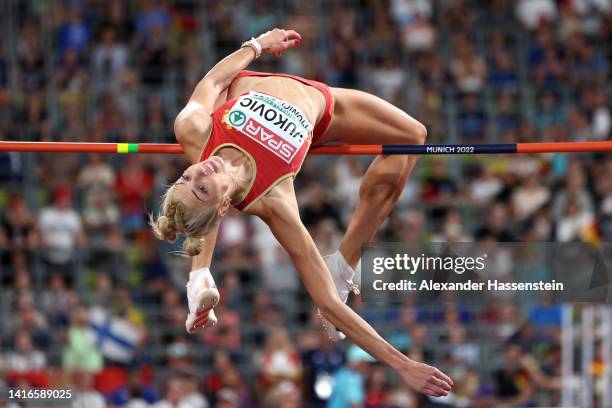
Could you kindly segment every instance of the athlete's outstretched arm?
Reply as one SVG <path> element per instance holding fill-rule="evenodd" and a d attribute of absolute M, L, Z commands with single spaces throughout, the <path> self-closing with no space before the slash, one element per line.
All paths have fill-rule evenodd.
<path fill-rule="evenodd" d="M 400 375 L 406 384 L 418 391 L 433 396 L 445 396 L 453 385 L 452 380 L 434 367 L 411 360 L 389 344 L 363 319 L 339 299 L 331 275 L 326 266 L 311 237 L 300 219 L 296 202 L 290 203 L 285 199 L 269 198 L 270 205 L 260 216 L 269 226 L 280 243 L 288 252 L 306 288 L 323 315 L 358 345 L 380 361 L 386 363 Z"/>
<path fill-rule="evenodd" d="M 206 84 L 212 86 L 218 95 L 229 86 L 239 72 L 245 69 L 253 60 L 256 56 L 254 50 L 249 47 L 244 47 L 226 57 L 214 66 L 205 76 L 196 87 L 190 100 L 199 101 L 206 96 L 200 91 L 208 91 L 208 87 L 200 87 L 200 84 Z M 259 36 L 256 40 L 261 46 L 264 53 L 272 53 L 278 56 L 283 52 L 289 48 L 299 45 L 301 41 L 301 37 L 295 30 L 284 30 L 276 28 Z"/>
<path fill-rule="evenodd" d="M 207 235 L 203 237 L 204 241 L 201 252 L 197 255 L 192 258 L 192 271 L 203 268 L 210 268 L 218 234 L 220 224 L 217 224 Z"/>
<path fill-rule="evenodd" d="M 199 154 L 208 135 L 211 123 L 210 115 L 214 112 L 216 102 L 219 96 L 233 81 L 240 71 L 244 70 L 256 57 L 255 50 L 250 47 L 244 47 L 226 57 L 215 65 L 197 84 L 187 104 L 180 112 L 175 120 L 174 129 L 176 137 L 192 164 L 200 160 Z M 261 35 L 256 39 L 262 48 L 262 52 L 271 53 L 278 55 L 289 48 L 299 45 L 302 37 L 293 30 L 274 29 Z"/>

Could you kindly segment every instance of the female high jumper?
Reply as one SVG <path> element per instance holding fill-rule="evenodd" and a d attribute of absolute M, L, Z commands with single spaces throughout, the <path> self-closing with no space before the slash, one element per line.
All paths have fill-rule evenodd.
<path fill-rule="evenodd" d="M 215 65 L 197 85 L 189 101 L 176 118 L 174 126 L 175 135 L 192 164 L 166 192 L 159 217 L 151 221 L 155 233 L 161 239 L 173 242 L 179 233 L 187 236 L 182 249 L 193 258 L 187 290 L 190 311 L 186 323 L 188 333 L 217 322 L 213 309 L 220 297 L 209 269 L 221 219 L 231 206 L 261 218 L 290 256 L 307 290 L 319 309 L 325 328 L 332 339 L 338 341 L 346 336 L 373 356 L 393 368 L 409 386 L 420 392 L 433 396 L 445 396 L 454 384 L 450 378 L 434 367 L 411 360 L 389 344 L 368 324 L 345 304 L 350 291 L 357 291 L 353 279 L 360 256 L 361 245 L 371 240 L 394 206 L 416 161 L 416 156 L 378 156 L 367 170 L 360 188 L 358 205 L 337 253 L 323 259 L 300 218 L 293 182 L 310 147 L 334 142 L 345 144 L 424 144 L 426 128 L 407 114 L 384 100 L 358 90 L 331 88 L 322 83 L 291 75 L 243 71 L 247 66 L 264 52 L 279 57 L 286 49 L 300 45 L 301 36 L 293 30 L 274 29 L 244 43 L 241 48 Z"/>

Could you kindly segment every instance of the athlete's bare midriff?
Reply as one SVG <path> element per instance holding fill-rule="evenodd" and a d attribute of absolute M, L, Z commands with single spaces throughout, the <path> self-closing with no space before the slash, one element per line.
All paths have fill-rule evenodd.
<path fill-rule="evenodd" d="M 304 112 L 314 126 L 324 113 L 326 104 L 325 99 L 321 92 L 315 88 L 290 78 L 273 76 L 269 77 L 252 77 L 246 76 L 235 79 L 228 89 L 226 101 L 251 91 L 255 91 L 268 94 L 287 102 L 295 106 Z"/>

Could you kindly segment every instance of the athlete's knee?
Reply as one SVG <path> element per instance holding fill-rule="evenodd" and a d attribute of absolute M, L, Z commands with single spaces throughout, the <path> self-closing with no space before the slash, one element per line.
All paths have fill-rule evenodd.
<path fill-rule="evenodd" d="M 415 144 L 424 144 L 426 140 L 428 132 L 426 126 L 419 122 L 415 120 L 413 125 L 412 127 L 413 129 L 411 133 L 415 139 Z"/>
<path fill-rule="evenodd" d="M 426 140 L 427 136 L 427 128 L 423 124 L 416 120 L 412 118 L 408 117 L 402 123 L 397 130 L 401 139 L 405 140 L 405 143 L 410 144 L 424 144 Z"/>

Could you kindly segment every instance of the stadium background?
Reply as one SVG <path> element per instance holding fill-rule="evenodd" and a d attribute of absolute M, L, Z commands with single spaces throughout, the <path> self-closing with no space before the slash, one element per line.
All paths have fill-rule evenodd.
<path fill-rule="evenodd" d="M 503 0 L 219 1 L 203 0 L 80 1 L 6 0 L 0 1 L 0 138 L 5 140 L 117 142 L 173 142 L 172 120 L 204 72 L 246 39 L 277 26 L 295 29 L 303 35 L 302 45 L 279 58 L 263 58 L 251 68 L 294 73 L 336 86 L 368 90 L 403 108 L 428 126 L 428 143 L 454 143 L 608 140 L 611 135 L 611 82 L 612 6 L 609 0 Z M 182 157 L 0 153 L 0 390 L 7 405 L 7 388 L 47 387 L 74 390 L 79 399 L 74 406 L 145 406 L 166 407 L 182 399 L 183 407 L 321 406 L 335 371 L 360 355 L 346 344 L 332 345 L 325 339 L 311 303 L 285 253 L 257 220 L 232 213 L 223 221 L 212 269 L 222 294 L 217 328 L 187 337 L 184 286 L 189 261 L 170 253 L 180 247 L 156 242 L 146 224 L 146 214 L 157 207 L 161 190 L 188 164 Z M 378 241 L 413 243 L 426 240 L 569 241 L 609 241 L 612 237 L 612 157 L 604 154 L 550 154 L 539 155 L 421 158 L 394 213 L 379 234 Z M 559 404 L 561 306 L 544 302 L 521 305 L 501 300 L 486 307 L 392 305 L 378 308 L 353 299 L 351 305 L 392 343 L 411 356 L 437 365 L 455 379 L 455 406 L 552 405 Z M 371 158 L 310 157 L 296 181 L 302 216 L 323 254 L 336 249 L 356 201 L 360 179 Z M 384 366 L 366 364 L 364 407 L 424 407 L 433 405 L 405 388 Z M 97 343 L 87 341 L 89 310 L 96 327 Z"/>

